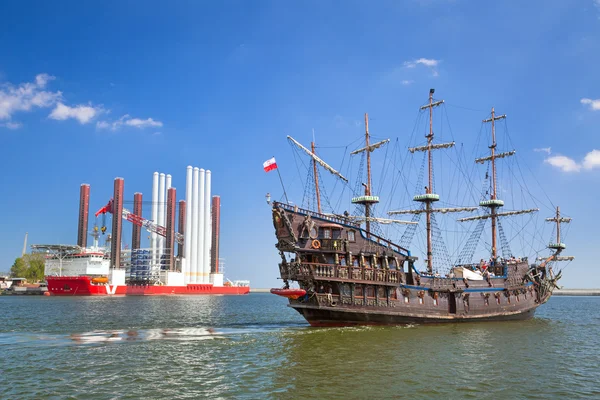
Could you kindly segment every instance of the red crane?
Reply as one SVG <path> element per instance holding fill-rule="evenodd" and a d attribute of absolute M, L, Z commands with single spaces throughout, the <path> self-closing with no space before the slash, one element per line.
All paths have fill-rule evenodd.
<path fill-rule="evenodd" d="M 155 223 L 151 220 L 146 219 L 133 213 L 123 207 L 122 214 L 122 218 L 136 225 L 144 228 L 151 233 L 155 233 L 166 238 L 166 228 Z M 95 215 L 97 218 L 100 214 L 105 215 L 108 213 L 113 214 L 113 199 L 111 198 L 108 203 L 97 211 Z M 175 239 L 178 244 L 183 244 L 184 240 L 184 235 L 175 231 Z M 107 230 L 104 222 L 101 228 L 103 233 Z"/>

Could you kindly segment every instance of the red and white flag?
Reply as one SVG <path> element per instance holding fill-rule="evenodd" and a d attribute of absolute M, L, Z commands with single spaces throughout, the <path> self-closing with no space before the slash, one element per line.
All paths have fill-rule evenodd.
<path fill-rule="evenodd" d="M 274 157 L 268 160 L 263 163 L 263 167 L 265 172 L 269 172 L 270 171 L 278 168 L 276 162 L 276 161 Z"/>

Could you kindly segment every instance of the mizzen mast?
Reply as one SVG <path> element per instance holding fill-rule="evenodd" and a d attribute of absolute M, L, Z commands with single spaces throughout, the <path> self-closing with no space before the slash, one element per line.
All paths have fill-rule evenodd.
<path fill-rule="evenodd" d="M 357 204 L 362 204 L 365 208 L 365 218 L 364 218 L 367 236 L 368 237 L 370 233 L 370 222 L 378 220 L 371 217 L 371 206 L 375 204 L 379 203 L 379 197 L 372 195 L 371 157 L 371 152 L 380 147 L 388 143 L 389 139 L 384 140 L 371 145 L 370 144 L 370 138 L 368 122 L 368 113 L 365 113 L 365 147 L 357 150 L 350 153 L 350 155 L 355 155 L 366 151 L 367 165 L 367 183 L 363 185 L 365 189 L 364 196 L 359 196 L 352 198 L 352 203 Z"/>
<path fill-rule="evenodd" d="M 313 156 L 312 164 L 313 162 L 313 170 L 315 185 L 316 194 L 317 206 L 318 213 L 322 213 L 320 197 L 319 184 L 318 178 L 317 163 Z M 311 146 L 312 156 L 316 155 L 315 150 L 315 144 L 314 142 L 315 141 L 311 142 Z"/>
<path fill-rule="evenodd" d="M 288 135 L 287 137 L 290 141 L 307 154 L 312 158 L 313 166 L 313 170 L 315 182 L 317 202 L 318 212 L 322 213 L 321 207 L 319 186 L 317 164 L 321 165 L 325 169 L 335 176 L 348 183 L 348 179 L 346 178 L 324 161 L 316 155 L 315 150 L 315 143 L 311 141 L 311 151 L 307 148 Z"/>

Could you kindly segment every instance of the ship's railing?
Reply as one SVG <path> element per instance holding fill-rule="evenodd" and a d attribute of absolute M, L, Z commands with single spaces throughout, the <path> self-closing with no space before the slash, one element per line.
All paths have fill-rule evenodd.
<path fill-rule="evenodd" d="M 408 254 L 409 250 L 402 247 L 386 239 L 371 233 L 369 233 L 369 238 L 366 240 L 370 240 L 380 245 L 384 245 L 389 248 L 396 251 L 404 254 Z"/>
<path fill-rule="evenodd" d="M 285 210 L 292 212 L 303 214 L 338 223 L 353 227 L 360 230 L 360 223 L 355 222 L 346 218 L 335 216 L 337 215 L 322 214 L 295 206 L 278 202 L 274 202 L 274 206 L 279 206 Z M 408 254 L 408 250 L 394 243 L 389 240 L 369 232 L 369 238 L 367 239 L 378 244 L 383 245 L 398 252 Z M 361 229 L 361 233 L 364 237 L 364 234 Z"/>
<path fill-rule="evenodd" d="M 292 212 L 308 215 L 319 218 L 325 220 L 351 226 L 358 228 L 361 225 L 346 218 L 340 217 L 333 215 L 323 214 L 309 210 L 283 203 L 278 202 L 274 202 L 274 206 L 279 206 L 285 210 Z"/>
<path fill-rule="evenodd" d="M 346 250 L 343 245 L 343 240 L 339 239 L 319 239 L 320 241 L 320 245 L 322 250 L 344 251 Z"/>
<path fill-rule="evenodd" d="M 386 283 L 401 283 L 403 271 L 390 269 L 347 266 L 318 263 L 303 263 L 299 264 L 295 264 L 280 264 L 280 274 L 283 279 L 303 280 L 308 278 L 326 280 L 330 278 L 343 280 L 368 281 Z"/>

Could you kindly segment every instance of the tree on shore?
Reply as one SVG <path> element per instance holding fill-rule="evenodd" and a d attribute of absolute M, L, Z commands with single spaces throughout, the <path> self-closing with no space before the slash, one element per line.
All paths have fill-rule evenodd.
<path fill-rule="evenodd" d="M 10 276 L 14 278 L 18 277 L 21 278 L 26 278 L 30 282 L 37 282 L 44 279 L 44 259 L 42 254 L 26 254 L 25 255 L 16 259 L 11 268 L 10 272 Z"/>

